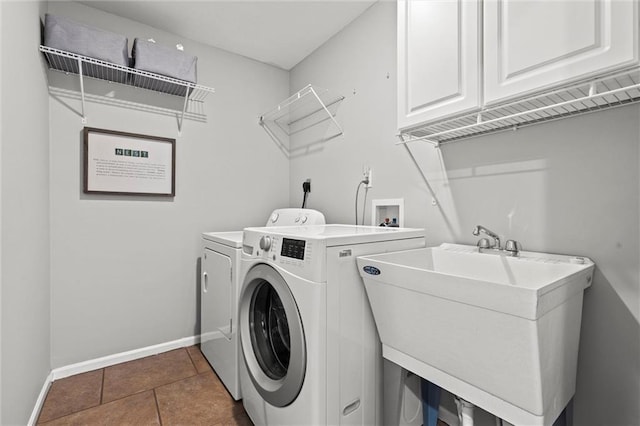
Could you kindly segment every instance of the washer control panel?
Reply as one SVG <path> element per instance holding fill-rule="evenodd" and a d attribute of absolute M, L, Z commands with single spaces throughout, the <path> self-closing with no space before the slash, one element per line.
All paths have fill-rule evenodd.
<path fill-rule="evenodd" d="M 284 257 L 300 260 L 304 260 L 305 254 L 306 241 L 304 240 L 293 239 L 287 238 L 283 238 L 282 242 L 280 255 Z"/>
<path fill-rule="evenodd" d="M 248 256 L 255 259 L 274 264 L 310 281 L 323 282 L 326 274 L 323 270 L 325 258 L 322 254 L 322 242 L 312 238 L 301 238 L 293 235 L 287 236 L 276 233 L 271 233 L 264 227 L 259 231 L 245 229 L 243 243 L 243 257 Z"/>
<path fill-rule="evenodd" d="M 246 241 L 245 247 L 253 249 L 245 250 L 245 253 L 280 263 L 293 264 L 300 266 L 304 266 L 311 259 L 311 252 L 312 242 L 302 239 L 296 239 L 283 237 L 276 235 L 262 235 L 256 240 L 257 244 L 251 244 L 250 241 Z"/>

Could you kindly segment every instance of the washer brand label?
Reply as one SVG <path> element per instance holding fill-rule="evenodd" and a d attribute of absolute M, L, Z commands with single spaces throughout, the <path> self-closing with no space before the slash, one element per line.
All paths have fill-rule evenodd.
<path fill-rule="evenodd" d="M 351 249 L 346 249 L 339 252 L 339 258 L 347 257 L 351 257 L 352 256 L 352 252 Z"/>
<path fill-rule="evenodd" d="M 364 272 L 371 275 L 378 275 L 382 272 L 379 269 L 373 266 L 368 265 L 363 267 Z"/>

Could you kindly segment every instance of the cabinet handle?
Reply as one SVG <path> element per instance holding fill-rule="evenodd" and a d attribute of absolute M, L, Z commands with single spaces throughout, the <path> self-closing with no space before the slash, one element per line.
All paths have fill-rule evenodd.
<path fill-rule="evenodd" d="M 208 290 L 208 276 L 207 272 L 203 272 L 203 291 L 205 294 Z"/>

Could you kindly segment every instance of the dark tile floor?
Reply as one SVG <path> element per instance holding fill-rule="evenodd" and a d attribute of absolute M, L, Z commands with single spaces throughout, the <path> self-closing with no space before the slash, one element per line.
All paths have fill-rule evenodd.
<path fill-rule="evenodd" d="M 192 346 L 57 380 L 50 387 L 38 420 L 38 424 L 45 425 L 234 425 L 247 426 L 252 425 L 240 402 L 235 402 L 211 368 L 197 346 Z"/>

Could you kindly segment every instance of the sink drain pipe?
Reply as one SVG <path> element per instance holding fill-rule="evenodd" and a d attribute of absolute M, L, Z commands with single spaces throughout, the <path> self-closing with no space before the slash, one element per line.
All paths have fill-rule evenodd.
<path fill-rule="evenodd" d="M 459 397 L 455 396 L 455 403 L 457 408 L 459 421 L 460 426 L 473 426 L 474 423 L 473 414 L 475 406 L 471 403 Z"/>

